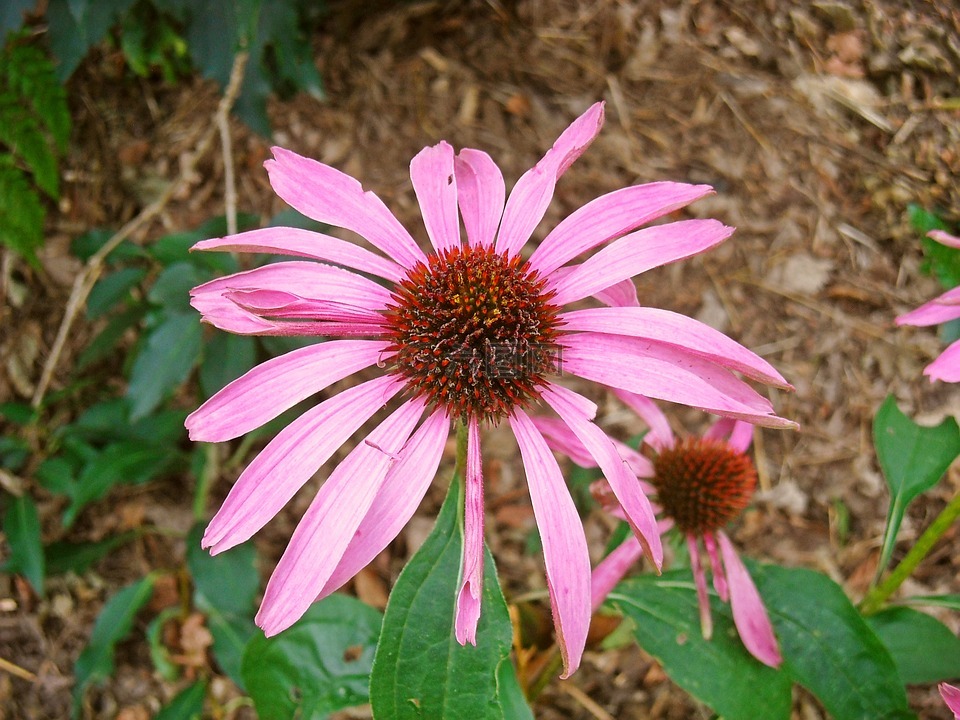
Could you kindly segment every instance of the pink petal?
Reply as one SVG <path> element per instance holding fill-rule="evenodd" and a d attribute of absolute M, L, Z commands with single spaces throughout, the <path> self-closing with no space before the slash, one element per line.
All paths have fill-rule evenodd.
<path fill-rule="evenodd" d="M 223 388 L 187 417 L 185 424 L 192 441 L 221 442 L 238 437 L 264 424 L 301 401 L 353 373 L 379 362 L 389 342 L 385 341 L 353 340 L 342 340 L 317 344 L 295 350 L 260 364 Z"/>
<path fill-rule="evenodd" d="M 380 250 L 406 268 L 411 268 L 419 262 L 426 262 L 426 257 L 409 234 L 376 194 L 369 191 L 365 192 L 358 181 L 336 169 L 276 146 L 273 150 L 275 159 L 265 161 L 271 184 L 276 192 L 287 204 L 312 219 L 356 232 Z"/>
<path fill-rule="evenodd" d="M 400 452 L 398 460 L 389 468 L 380 491 L 354 535 L 336 568 L 318 596 L 318 600 L 337 590 L 385 549 L 407 523 L 417 509 L 436 474 L 449 431 L 449 423 L 444 410 L 436 410 L 418 429 Z"/>
<path fill-rule="evenodd" d="M 580 377 L 647 396 L 700 408 L 719 415 L 741 418 L 761 425 L 773 427 L 797 427 L 793 422 L 776 416 L 770 403 L 751 388 L 726 370 L 700 358 L 668 345 L 627 337 L 589 333 L 563 335 L 562 369 Z"/>
<path fill-rule="evenodd" d="M 242 473 L 230 491 L 219 510 L 207 526 L 202 542 L 203 548 L 210 548 L 212 554 L 218 554 L 248 539 L 271 519 L 358 428 L 403 388 L 403 384 L 390 376 L 383 376 L 345 390 L 306 412 L 285 428 L 259 453 Z"/>
<path fill-rule="evenodd" d="M 418 199 L 427 233 L 433 246 L 438 252 L 460 246 L 457 184 L 454 169 L 454 150 L 448 143 L 442 141 L 437 145 L 425 148 L 413 158 L 410 164 L 410 173 L 415 193 Z"/>
<path fill-rule="evenodd" d="M 945 323 L 960 317 L 960 286 L 947 291 L 936 298 L 920 306 L 914 310 L 899 316 L 895 318 L 895 324 L 899 326 L 906 325 L 921 327 Z"/>
<path fill-rule="evenodd" d="M 468 424 L 468 433 L 465 482 L 464 531 L 463 553 L 455 623 L 455 636 L 461 645 L 468 643 L 476 646 L 476 631 L 481 609 L 481 600 L 483 588 L 484 554 L 484 496 L 479 431 L 476 417 L 471 417 Z"/>
<path fill-rule="evenodd" d="M 599 251 L 561 281 L 553 284 L 556 295 L 552 302 L 562 305 L 590 296 L 609 287 L 613 284 L 633 277 L 654 268 L 699 254 L 719 244 L 732 234 L 734 229 L 714 220 L 686 220 L 641 229 L 619 239 Z"/>
<path fill-rule="evenodd" d="M 704 571 L 696 537 L 688 534 L 686 538 L 697 595 L 702 636 L 708 641 L 712 636 L 713 629 L 712 616 Z"/>
<path fill-rule="evenodd" d="M 609 306 L 632 307 L 640 306 L 636 286 L 631 278 L 617 282 L 603 290 L 594 293 L 594 297 L 601 302 Z"/>
<path fill-rule="evenodd" d="M 543 275 L 548 275 L 579 255 L 610 240 L 621 236 L 652 220 L 666 215 L 714 191 L 710 186 L 663 182 L 658 182 L 624 188 L 599 197 L 583 206 L 559 223 L 546 237 L 531 255 L 530 264 Z"/>
<path fill-rule="evenodd" d="M 735 421 L 729 418 L 723 418 L 716 422 L 702 436 L 707 439 L 718 439 L 723 440 L 734 450 L 741 453 L 746 453 L 752 443 L 754 431 L 754 427 L 751 423 L 740 421 Z"/>
<path fill-rule="evenodd" d="M 960 382 L 960 341 L 956 341 L 951 344 L 940 354 L 936 360 L 927 366 L 924 370 L 924 374 L 930 377 L 931 381 L 938 380 L 946 382 Z"/>
<path fill-rule="evenodd" d="M 582 524 L 557 463 L 541 435 L 524 412 L 516 408 L 509 419 L 520 449 L 535 517 L 542 541 L 546 573 L 557 638 L 565 670 L 561 677 L 568 678 L 579 666 L 590 622 L 590 561 Z"/>
<path fill-rule="evenodd" d="M 705 533 L 702 538 L 710 560 L 713 579 L 713 586 L 722 601 L 727 602 L 729 599 L 728 587 L 723 565 L 718 555 L 716 542 L 713 533 Z"/>
<path fill-rule="evenodd" d="M 637 414 L 645 423 L 649 429 L 642 441 L 659 452 L 665 449 L 672 448 L 675 443 L 675 438 L 667 417 L 653 401 L 642 395 L 615 388 L 613 393 Z"/>
<path fill-rule="evenodd" d="M 933 230 L 927 233 L 927 237 L 928 237 L 946 246 L 956 248 L 960 248 L 960 237 L 951 235 L 942 230 Z"/>
<path fill-rule="evenodd" d="M 557 181 L 566 170 L 589 146 L 600 131 L 604 118 L 603 103 L 596 103 L 570 125 L 561 135 L 540 161 L 520 178 L 511 192 L 505 207 L 495 250 L 502 254 L 515 255 L 530 237 L 542 218 L 553 196 Z"/>
<path fill-rule="evenodd" d="M 939 683 L 938 689 L 946 705 L 954 714 L 956 720 L 960 720 L 960 689 L 949 684 L 945 683 Z"/>
<path fill-rule="evenodd" d="M 481 151 L 467 148 L 460 151 L 455 160 L 455 170 L 460 210 L 469 244 L 480 246 L 488 246 L 493 244 L 504 209 L 505 187 L 501 172 L 490 156 Z"/>
<path fill-rule="evenodd" d="M 303 319 L 314 320 L 318 318 L 334 322 L 362 323 L 382 327 L 384 318 L 380 311 L 350 305 L 334 300 L 307 298 L 283 291 L 271 290 L 233 290 L 224 292 L 223 296 L 234 303 L 243 310 L 265 319 Z"/>
<path fill-rule="evenodd" d="M 592 610 L 595 612 L 602 604 L 612 590 L 644 554 L 644 550 L 635 536 L 628 536 L 618 547 L 613 550 L 594 568 L 591 579 Z"/>
<path fill-rule="evenodd" d="M 746 568 L 740 559 L 728 537 L 722 532 L 717 531 L 717 536 L 730 590 L 730 601 L 735 624 L 745 647 L 753 656 L 766 665 L 776 668 L 783 662 L 773 629 L 763 602 Z"/>
<path fill-rule="evenodd" d="M 567 456 L 577 465 L 584 468 L 592 468 L 597 467 L 596 461 L 576 435 L 569 428 L 566 423 L 559 419 L 540 416 L 533 416 L 531 420 L 542 435 L 550 448 Z"/>
<path fill-rule="evenodd" d="M 407 402 L 385 420 L 341 462 L 322 486 L 292 535 L 291 539 L 267 585 L 256 621 L 268 637 L 277 634 L 298 620 L 321 592 L 340 563 L 346 550 L 379 492 L 385 477 L 397 454 L 407 441 L 424 408 L 422 400 L 416 399 Z"/>
<path fill-rule="evenodd" d="M 569 332 L 583 331 L 641 338 L 672 346 L 687 354 L 694 355 L 727 369 L 737 371 L 748 377 L 773 386 L 788 389 L 793 388 L 769 363 L 739 343 L 704 323 L 681 314 L 657 308 L 639 307 L 612 307 L 608 308 L 590 308 L 562 313 L 560 318 L 565 324 L 564 330 Z"/>
<path fill-rule="evenodd" d="M 641 490 L 637 479 L 620 456 L 612 442 L 600 428 L 589 420 L 595 412 L 593 403 L 572 391 L 552 383 L 542 391 L 543 400 L 560 416 L 597 461 L 620 504 L 635 535 L 644 547 L 645 552 L 659 571 L 663 560 L 663 552 L 653 510 L 647 497 Z"/>
<path fill-rule="evenodd" d="M 354 243 L 320 233 L 298 228 L 282 227 L 268 227 L 219 238 L 204 240 L 194 245 L 190 250 L 265 253 L 273 253 L 331 262 L 398 282 L 406 275 L 403 269 L 392 261 L 379 256 Z"/>

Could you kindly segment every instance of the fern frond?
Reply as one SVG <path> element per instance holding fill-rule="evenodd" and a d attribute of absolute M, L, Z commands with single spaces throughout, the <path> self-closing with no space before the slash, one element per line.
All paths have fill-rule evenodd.
<path fill-rule="evenodd" d="M 43 243 L 43 225 L 45 213 L 39 198 L 25 173 L 14 165 L 11 156 L 0 152 L 0 242 L 26 258 L 34 265 L 39 263 L 35 252 Z"/>

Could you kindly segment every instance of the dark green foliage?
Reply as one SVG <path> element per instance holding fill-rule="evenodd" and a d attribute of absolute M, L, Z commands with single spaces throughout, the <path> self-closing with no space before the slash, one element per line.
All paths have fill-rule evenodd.
<path fill-rule="evenodd" d="M 57 81 L 52 64 L 42 50 L 26 42 L 22 36 L 12 35 L 0 51 L 0 241 L 31 261 L 36 263 L 36 249 L 43 243 L 43 220 L 46 215 L 37 189 L 55 200 L 59 194 L 58 155 L 65 151 L 70 131 L 70 120 L 64 88 Z"/>

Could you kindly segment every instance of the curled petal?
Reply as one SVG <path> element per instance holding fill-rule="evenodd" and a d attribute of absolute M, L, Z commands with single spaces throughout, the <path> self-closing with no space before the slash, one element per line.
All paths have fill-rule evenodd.
<path fill-rule="evenodd" d="M 544 440 L 527 415 L 516 408 L 509 419 L 520 449 L 535 517 L 542 541 L 546 573 L 558 644 L 564 664 L 563 678 L 569 677 L 579 666 L 590 622 L 590 560 L 581 521 L 557 463 Z"/>
<path fill-rule="evenodd" d="M 420 262 L 426 262 L 426 257 L 409 234 L 376 194 L 364 190 L 357 180 L 334 168 L 279 147 L 273 147 L 274 159 L 265 161 L 271 184 L 279 196 L 292 207 L 312 219 L 356 232 L 387 255 L 408 269 Z"/>
<path fill-rule="evenodd" d="M 292 535 L 291 539 L 267 585 L 256 621 L 268 637 L 277 634 L 298 620 L 319 595 L 337 567 L 361 523 L 369 511 L 391 465 L 410 436 L 423 410 L 423 402 L 417 399 L 408 401 L 386 419 L 338 465 L 320 489 Z"/>
<path fill-rule="evenodd" d="M 479 150 L 464 149 L 456 156 L 455 165 L 459 205 L 469 244 L 477 246 L 488 246 L 493 244 L 504 209 L 505 195 L 505 185 L 501 172 L 489 155 Z"/>
<path fill-rule="evenodd" d="M 471 417 L 468 424 L 468 432 L 465 480 L 464 539 L 460 583 L 457 600 L 455 627 L 455 635 L 461 645 L 468 643 L 476 646 L 476 630 L 480 615 L 483 584 L 484 542 L 483 538 L 484 520 L 484 503 L 479 431 L 476 417 Z"/>
<path fill-rule="evenodd" d="M 496 246 L 498 252 L 507 255 L 515 255 L 530 237 L 542 218 L 553 196 L 557 181 L 566 170 L 589 146 L 600 131 L 604 119 L 603 103 L 595 103 L 566 129 L 538 163 L 518 180 L 506 203 Z"/>
<path fill-rule="evenodd" d="M 428 236 L 433 246 L 438 252 L 460 246 L 457 202 L 458 198 L 456 178 L 454 170 L 454 150 L 447 142 L 441 142 L 434 146 L 425 148 L 413 158 L 410 164 L 410 173 L 415 193 L 417 197 Z"/>
<path fill-rule="evenodd" d="M 267 227 L 223 237 L 199 241 L 190 250 L 268 253 L 295 256 L 330 262 L 398 282 L 406 275 L 403 269 L 397 264 L 351 242 L 313 231 L 289 227 Z"/>
<path fill-rule="evenodd" d="M 752 579 L 729 539 L 723 532 L 717 532 L 717 537 L 730 591 L 730 601 L 735 624 L 746 649 L 762 663 L 776 669 L 782 662 L 782 656 L 767 611 Z"/>
<path fill-rule="evenodd" d="M 702 635 L 704 639 L 710 640 L 713 630 L 712 616 L 705 575 L 696 536 L 687 534 L 686 538 L 697 595 Z"/>
<path fill-rule="evenodd" d="M 266 319 L 306 319 L 310 320 L 318 318 L 333 322 L 363 323 L 380 327 L 383 322 L 383 315 L 377 310 L 354 306 L 334 300 L 307 298 L 283 291 L 273 290 L 233 290 L 224 292 L 223 296 L 245 311 Z"/>
<path fill-rule="evenodd" d="M 301 401 L 351 374 L 378 362 L 389 344 L 385 341 L 359 340 L 339 340 L 304 347 L 266 361 L 224 387 L 186 418 L 185 424 L 191 439 L 197 441 L 220 442 L 236 438 L 268 422 Z"/>

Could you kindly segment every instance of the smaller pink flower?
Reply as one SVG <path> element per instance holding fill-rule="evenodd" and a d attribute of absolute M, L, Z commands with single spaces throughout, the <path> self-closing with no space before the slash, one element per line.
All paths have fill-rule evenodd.
<path fill-rule="evenodd" d="M 949 290 L 914 310 L 895 319 L 896 325 L 929 326 L 943 323 L 960 318 L 960 286 Z M 935 360 L 924 369 L 924 374 L 930 377 L 931 381 L 940 380 L 947 382 L 960 382 L 960 339 L 949 345 Z M 943 231 L 933 230 L 928 233 L 928 237 L 948 247 L 960 248 L 960 237 L 952 236 Z"/>
<path fill-rule="evenodd" d="M 940 693 L 947 706 L 954 714 L 956 720 L 960 720 L 960 689 L 947 683 L 941 683 L 938 687 Z"/>
<path fill-rule="evenodd" d="M 781 665 L 782 659 L 772 625 L 757 588 L 723 528 L 749 504 L 757 479 L 755 467 L 746 453 L 752 441 L 753 425 L 742 421 L 725 418 L 718 421 L 701 437 L 676 438 L 664 413 L 647 397 L 614 389 L 615 394 L 637 413 L 649 427 L 643 443 L 652 451 L 653 460 L 623 444 L 617 445 L 621 455 L 640 480 L 645 493 L 655 494 L 659 516 L 658 527 L 662 533 L 676 526 L 686 537 L 697 592 L 702 632 L 708 640 L 712 634 L 712 621 L 701 544 L 706 551 L 712 573 L 714 589 L 724 602 L 730 602 L 736 627 L 747 650 L 762 663 L 775 668 Z M 592 605 L 596 610 L 609 593 L 644 553 L 636 538 L 629 538 L 606 557 L 595 569 L 592 576 Z M 595 467 L 589 455 L 558 422 L 545 418 L 536 421 L 551 447 L 566 454 L 580 466 Z M 603 506 L 616 516 L 622 518 L 623 513 L 604 480 L 594 485 L 594 493 Z"/>

